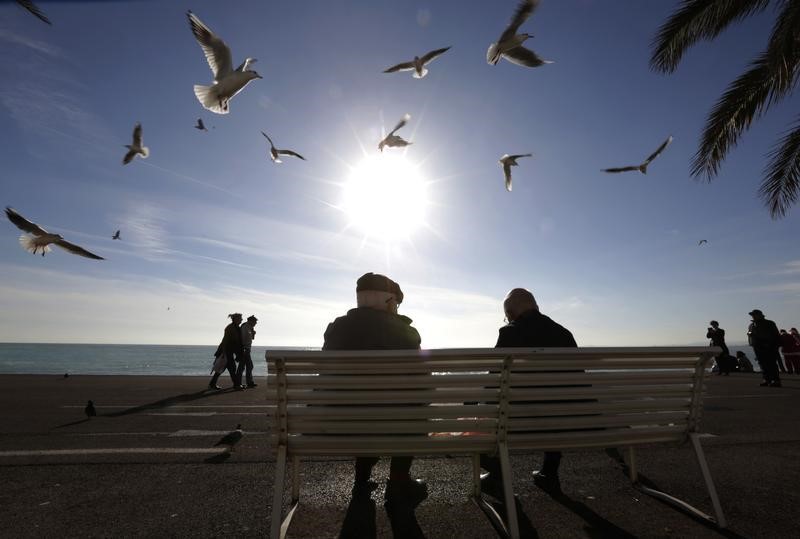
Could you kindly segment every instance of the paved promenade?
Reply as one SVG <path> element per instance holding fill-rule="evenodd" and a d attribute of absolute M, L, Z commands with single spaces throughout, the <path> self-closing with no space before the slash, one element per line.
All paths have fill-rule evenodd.
<path fill-rule="evenodd" d="M 179 377 L 2 375 L 0 401 L 0 537 L 176 537 L 267 536 L 274 464 L 266 444 L 266 423 L 263 386 L 243 392 L 204 393 L 206 378 Z M 545 538 L 706 537 L 797 537 L 800 497 L 800 376 L 784 378 L 784 388 L 760 388 L 758 375 L 736 374 L 726 377 L 711 376 L 702 430 L 717 435 L 702 442 L 730 525 L 727 531 L 718 531 L 632 488 L 613 455 L 600 451 L 566 453 L 562 466 L 563 496 L 554 498 L 534 486 L 528 471 L 536 468 L 541 455 L 512 455 L 517 470 L 516 487 L 526 525 L 525 536 Z M 488 538 L 496 536 L 480 510 L 468 500 L 469 464 L 467 458 L 418 458 L 411 471 L 429 483 L 430 497 L 417 510 L 418 523 L 427 538 Z M 348 459 L 318 459 L 302 466 L 302 503 L 290 530 L 290 538 L 337 537 L 348 506 L 352 467 Z M 659 446 L 638 450 L 641 473 L 647 480 L 709 512 L 713 512 L 690 447 L 670 448 Z M 374 493 L 377 537 L 391 537 L 391 528 L 382 506 L 382 488 Z M 239 423 L 246 433 L 232 453 L 222 453 L 216 443 Z M 99 416 L 86 421 L 83 409 L 88 399 L 94 400 Z M 385 478 L 388 464 L 383 460 L 376 469 L 376 478 Z"/>

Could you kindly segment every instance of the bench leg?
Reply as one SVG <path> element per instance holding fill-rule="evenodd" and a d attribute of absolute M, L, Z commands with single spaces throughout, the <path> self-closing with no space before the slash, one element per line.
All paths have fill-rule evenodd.
<path fill-rule="evenodd" d="M 505 502 L 507 514 L 508 528 L 509 536 L 513 539 L 519 539 L 519 530 L 516 509 L 516 501 L 514 497 L 510 463 L 508 449 L 505 443 L 500 443 L 498 449 L 500 459 L 503 482 Z"/>
<path fill-rule="evenodd" d="M 286 447 L 283 445 L 279 445 L 276 463 L 273 491 L 273 500 L 270 531 L 270 538 L 275 539 L 281 537 L 280 531 L 281 527 L 281 516 L 283 500 L 283 494 L 286 466 Z"/>
<path fill-rule="evenodd" d="M 480 477 L 480 454 L 474 454 L 472 458 L 472 493 L 473 497 L 477 499 L 481 496 Z"/>
<path fill-rule="evenodd" d="M 638 480 L 638 473 L 636 464 L 635 449 L 633 446 L 629 446 L 629 463 L 628 463 L 630 479 L 635 484 Z"/>

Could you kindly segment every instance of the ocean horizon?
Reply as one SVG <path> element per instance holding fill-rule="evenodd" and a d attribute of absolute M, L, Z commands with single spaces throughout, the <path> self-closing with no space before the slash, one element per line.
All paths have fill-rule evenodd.
<path fill-rule="evenodd" d="M 206 376 L 210 374 L 216 345 L 144 345 L 110 344 L 40 343 L 0 343 L 0 374 L 91 375 Z M 255 376 L 266 376 L 264 354 L 267 349 L 298 350 L 318 350 L 318 347 L 267 346 L 253 346 L 252 354 Z M 731 355 L 740 350 L 744 351 L 758 369 L 751 347 L 731 345 L 730 349 Z"/>

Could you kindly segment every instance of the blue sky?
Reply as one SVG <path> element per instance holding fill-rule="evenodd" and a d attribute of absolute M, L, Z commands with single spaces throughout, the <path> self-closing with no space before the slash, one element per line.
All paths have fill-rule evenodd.
<path fill-rule="evenodd" d="M 229 312 L 258 315 L 260 345 L 320 346 L 326 324 L 355 304 L 355 280 L 366 271 L 385 272 L 400 283 L 407 297 L 400 311 L 414 319 L 426 347 L 493 346 L 503 317 L 502 298 L 513 286 L 530 288 L 544 312 L 571 329 L 580 345 L 660 345 L 700 343 L 710 318 L 718 319 L 732 342 L 743 342 L 751 308 L 760 308 L 781 327 L 800 326 L 799 210 L 773 221 L 756 195 L 767 153 L 797 112 L 798 97 L 779 104 L 749 130 L 710 185 L 691 180 L 688 170 L 706 115 L 719 95 L 763 47 L 771 24 L 772 11 L 734 27 L 714 42 L 693 47 L 673 76 L 649 71 L 649 42 L 677 2 L 545 0 L 522 29 L 535 35 L 529 46 L 554 64 L 531 70 L 505 62 L 487 66 L 485 52 L 506 26 L 517 2 L 273 1 L 195 2 L 38 3 L 54 23 L 48 27 L 12 3 L 0 2 L 0 77 L 0 203 L 108 259 L 97 263 L 57 249 L 42 259 L 18 247 L 19 230 L 5 220 L 0 232 L 0 341 L 201 344 L 217 343 Z M 412 119 L 401 133 L 415 143 L 406 150 L 389 150 L 414 165 L 427 183 L 426 225 L 394 241 L 364 234 L 340 208 L 348 175 L 406 112 Z M 189 8 L 231 47 L 235 66 L 248 55 L 259 59 L 254 67 L 262 76 L 231 101 L 231 114 L 222 117 L 201 109 L 191 86 L 211 83 L 211 73 L 185 19 Z M 431 64 L 427 78 L 381 73 L 386 67 L 444 45 L 453 48 Z M 671 134 L 676 138 L 645 175 L 607 175 L 600 169 L 639 162 Z M 151 157 L 120 165 L 135 122 L 141 122 Z M 262 131 L 308 158 L 274 165 L 267 157 Z M 514 169 L 514 191 L 505 192 L 498 159 L 503 153 L 535 153 Z M 199 116 L 212 128 L 207 134 L 191 128 Z M 387 196 L 385 214 L 403 218 Z M 123 241 L 109 239 L 120 228 Z"/>

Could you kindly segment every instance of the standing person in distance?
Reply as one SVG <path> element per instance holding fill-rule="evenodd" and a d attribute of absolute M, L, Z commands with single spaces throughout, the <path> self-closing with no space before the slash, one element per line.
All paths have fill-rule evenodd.
<path fill-rule="evenodd" d="M 774 321 L 766 319 L 762 311 L 757 308 L 748 313 L 752 319 L 748 332 L 749 344 L 753 347 L 756 358 L 761 367 L 764 380 L 760 386 L 782 387 L 778 371 L 778 360 L 780 356 L 779 349 L 781 344 L 780 333 Z"/>
<path fill-rule="evenodd" d="M 232 322 L 225 328 L 223 338 L 214 356 L 224 355 L 226 359 L 226 368 L 230 374 L 233 385 L 233 389 L 240 390 L 244 389 L 236 373 L 236 360 L 242 358 L 242 344 L 240 328 L 242 317 L 242 313 L 233 313 L 228 315 Z M 216 384 L 221 373 L 219 372 L 214 374 L 209 383 L 209 388 L 217 390 L 222 389 Z"/>
<path fill-rule="evenodd" d="M 793 335 L 783 329 L 780 329 L 781 349 L 786 366 L 787 374 L 800 374 L 800 344 Z"/>
<path fill-rule="evenodd" d="M 253 364 L 251 356 L 251 345 L 256 333 L 254 328 L 258 320 L 254 315 L 250 315 L 245 322 L 240 327 L 242 346 L 242 356 L 238 364 L 237 375 L 238 380 L 242 383 L 242 375 L 245 374 L 247 388 L 252 388 L 257 386 L 253 378 Z"/>
<path fill-rule="evenodd" d="M 726 374 L 724 375 L 729 375 L 731 368 L 729 350 L 725 342 L 725 330 L 719 327 L 719 323 L 715 320 L 711 320 L 709 323 L 711 327 L 708 328 L 706 337 L 712 340 L 710 344 L 712 346 L 720 347 L 722 351 L 715 359 L 718 369 L 717 375 Z"/>

